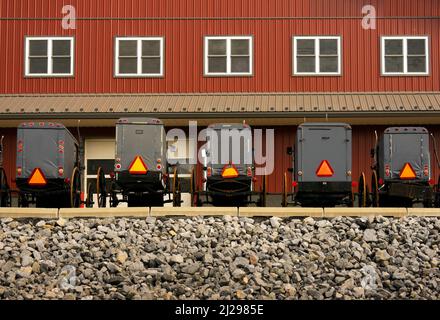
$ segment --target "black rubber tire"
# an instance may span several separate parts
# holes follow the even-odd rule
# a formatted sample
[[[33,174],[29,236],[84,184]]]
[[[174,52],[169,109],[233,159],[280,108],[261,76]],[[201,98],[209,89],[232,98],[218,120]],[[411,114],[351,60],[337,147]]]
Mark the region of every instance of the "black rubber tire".
[[[367,188],[365,175],[366,174],[362,173],[359,179],[358,189],[358,193],[359,207],[367,207],[368,203],[368,190]]]
[[[11,195],[6,173],[4,169],[5,168],[0,168],[0,207],[10,207],[11,205]]]
[[[371,193],[372,197],[371,198],[372,206],[375,207],[379,207],[380,200],[379,199],[379,188],[377,172],[375,171],[374,170],[372,174],[371,189]]]
[[[100,167],[99,166],[97,173],[96,184],[96,188],[98,207],[101,208],[105,208],[107,204],[107,203],[106,180],[104,170]]]
[[[266,207],[267,205],[267,177],[265,174],[262,178],[261,194],[260,197],[259,206],[262,207]]]
[[[288,205],[288,189],[287,182],[288,184],[287,177],[287,173],[284,173],[283,178],[283,182],[282,199],[282,204],[281,202],[282,207],[287,207]]]
[[[81,205],[81,179],[79,171],[77,167],[75,167],[72,173],[70,184],[70,207],[73,208],[79,208]]]
[[[86,202],[85,204],[86,208],[93,208],[94,204],[93,198],[94,192],[92,185],[92,183],[89,183],[87,187],[87,195]]]
[[[181,200],[180,181],[177,167],[174,168],[173,177],[173,187],[172,191],[173,195],[173,207],[181,207]]]

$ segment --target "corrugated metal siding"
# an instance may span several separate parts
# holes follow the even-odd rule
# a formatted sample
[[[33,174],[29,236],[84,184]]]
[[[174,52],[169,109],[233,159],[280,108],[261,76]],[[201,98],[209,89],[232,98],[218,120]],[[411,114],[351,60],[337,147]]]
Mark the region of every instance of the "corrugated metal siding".
[[[382,17],[410,16],[429,17],[422,19],[378,19],[377,30],[362,30],[360,18],[364,0],[303,0],[299,1],[283,0],[183,0],[179,1],[149,0],[68,0],[39,1],[35,0],[0,0],[0,16],[15,18],[53,17],[59,20],[0,20],[0,49],[0,93],[137,93],[230,92],[281,92],[440,91],[440,65],[438,58],[440,51],[440,4],[438,0],[406,0],[370,1],[377,9],[378,15]],[[76,40],[76,55],[75,78],[65,79],[23,79],[23,48],[25,35],[74,35]],[[144,35],[164,36],[166,40],[166,76],[162,79],[113,79],[113,38],[117,35],[121,36]],[[253,35],[255,50],[254,76],[242,78],[203,78],[203,37],[207,35]],[[431,75],[426,77],[380,77],[379,48],[380,35],[431,35]],[[341,35],[343,39],[343,77],[292,77],[292,60],[291,39],[293,35]],[[79,18],[91,18],[77,21],[77,30],[63,30],[61,26],[61,9],[64,4],[74,4]],[[132,17],[159,17],[155,20],[137,20]],[[320,17],[323,19],[292,19],[292,17]],[[97,17],[110,19],[93,19]]]

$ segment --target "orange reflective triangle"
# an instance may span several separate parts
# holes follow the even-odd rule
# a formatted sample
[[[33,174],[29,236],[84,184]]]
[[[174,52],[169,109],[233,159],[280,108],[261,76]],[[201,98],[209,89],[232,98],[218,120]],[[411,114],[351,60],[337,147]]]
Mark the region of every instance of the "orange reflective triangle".
[[[331,177],[334,175],[334,171],[327,160],[323,160],[318,168],[316,172],[316,175],[319,177]]]
[[[39,168],[37,168],[32,172],[31,176],[28,181],[28,184],[34,186],[45,186],[47,183],[47,181],[42,172]]]
[[[233,167],[226,167],[223,169],[222,176],[224,178],[235,178],[239,176],[239,174],[236,168],[232,166]]]
[[[148,171],[148,169],[143,160],[141,156],[137,156],[133,162],[130,166],[129,171],[130,174],[146,174]]]
[[[402,170],[401,170],[400,174],[400,178],[404,180],[409,180],[418,178],[410,163],[406,163]]]

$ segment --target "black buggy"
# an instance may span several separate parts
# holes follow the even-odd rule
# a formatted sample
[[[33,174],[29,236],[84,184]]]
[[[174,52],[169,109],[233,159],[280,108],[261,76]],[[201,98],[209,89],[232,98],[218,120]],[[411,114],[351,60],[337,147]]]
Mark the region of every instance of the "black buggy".
[[[6,172],[3,166],[3,154],[4,150],[3,146],[4,136],[1,136],[0,139],[0,207],[10,207],[11,205],[11,190],[8,181]]]
[[[352,130],[350,125],[342,123],[306,123],[299,126],[297,130],[296,143],[293,148],[288,148],[287,153],[294,157],[293,167],[285,173],[283,179],[282,206],[286,207],[290,205],[300,205],[304,207],[333,207],[339,205],[353,206],[354,198],[352,179]],[[288,184],[288,174],[292,175],[292,186]]]
[[[16,183],[18,190],[18,206],[23,207],[33,206],[45,208],[78,208],[83,204],[91,207],[92,191],[89,185],[87,192],[87,201],[83,203],[81,194],[82,169],[80,158],[80,148],[77,141],[65,126],[59,123],[45,122],[27,122],[20,125],[17,130]]]
[[[374,161],[372,168],[373,170],[371,181],[371,193],[366,202],[374,207],[413,207],[414,204],[419,203],[428,208],[435,206],[440,207],[439,185],[434,186],[431,171],[430,138],[429,132],[426,128],[416,127],[392,127],[386,129],[380,138],[376,135],[376,143],[375,148],[370,152]],[[363,188],[363,193],[368,194],[368,189],[366,189],[365,174],[362,174],[360,184]]]
[[[191,201],[193,205],[202,206],[205,204],[210,204],[221,207],[228,206],[246,206],[250,204],[255,204],[262,207],[266,207],[267,189],[267,182],[265,174],[262,177],[261,189],[259,192],[255,191],[256,176],[254,160],[254,154],[252,140],[252,131],[250,126],[246,124],[213,124],[208,127],[207,132],[207,141],[206,148],[203,150],[205,162],[204,164],[203,189],[199,191],[196,186],[196,177],[195,170],[192,171],[190,184],[191,192]]]
[[[167,203],[173,203],[173,206],[181,206],[181,198],[180,183],[177,166],[169,165],[167,159],[167,145],[164,124],[159,119],[141,118],[124,118],[117,121],[116,126],[116,154],[114,172],[109,190],[106,190],[105,174],[101,168],[98,169],[97,185],[98,203],[99,207],[105,207],[109,191],[111,207],[116,207],[123,202],[127,203],[129,207],[160,207]]]

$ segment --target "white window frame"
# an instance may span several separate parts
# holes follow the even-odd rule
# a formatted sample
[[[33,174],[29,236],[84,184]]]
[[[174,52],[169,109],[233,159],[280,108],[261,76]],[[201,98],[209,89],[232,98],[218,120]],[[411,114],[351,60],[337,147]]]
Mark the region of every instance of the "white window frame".
[[[164,54],[164,37],[115,37],[115,48],[114,65],[115,71],[114,75],[118,78],[151,78],[164,77],[164,63],[165,59]],[[130,74],[124,73],[119,73],[119,41],[137,41],[137,73]],[[142,73],[142,41],[160,41],[160,73]]]
[[[426,76],[430,74],[430,51],[429,36],[381,36],[381,70],[382,76]],[[403,72],[386,72],[385,63],[385,40],[403,40]],[[425,40],[426,64],[426,72],[408,72],[408,40]]]
[[[74,37],[39,37],[27,36],[25,43],[25,76],[28,77],[70,77],[74,76],[74,68],[75,50],[74,52],[75,45],[75,41]],[[48,63],[48,72],[36,74],[37,73],[30,73],[30,41],[37,41],[42,40],[47,41],[47,47],[48,51],[47,55]],[[53,41],[58,41],[56,40],[70,41],[70,49],[71,67],[70,65],[71,72],[62,74],[58,73],[54,74],[53,71]]]
[[[293,36],[293,75],[298,76],[342,76],[342,36]],[[315,72],[298,72],[297,53],[297,40],[315,40]],[[337,40],[337,44],[338,52],[337,51],[338,59],[338,72],[320,72],[320,40],[328,40]]]
[[[254,53],[253,48],[253,36],[205,36],[204,45],[204,76],[210,77],[211,76],[253,76],[253,57]],[[249,40],[249,72],[231,72],[231,56],[231,40]],[[209,65],[208,61],[209,53],[209,40],[226,40],[226,50],[227,68],[227,72],[209,72]]]

